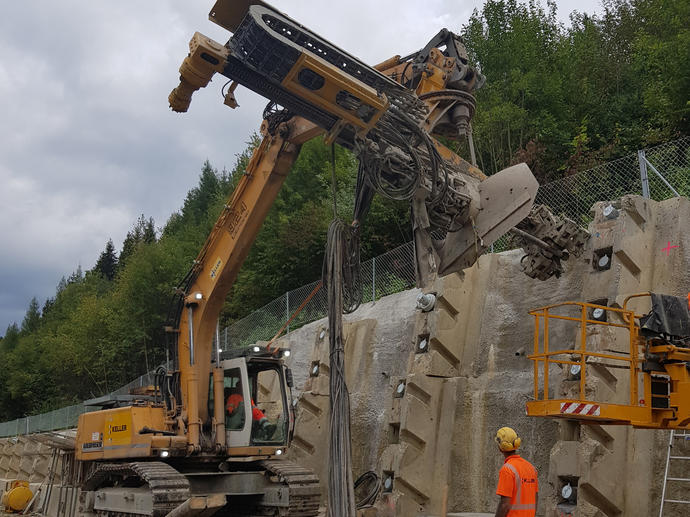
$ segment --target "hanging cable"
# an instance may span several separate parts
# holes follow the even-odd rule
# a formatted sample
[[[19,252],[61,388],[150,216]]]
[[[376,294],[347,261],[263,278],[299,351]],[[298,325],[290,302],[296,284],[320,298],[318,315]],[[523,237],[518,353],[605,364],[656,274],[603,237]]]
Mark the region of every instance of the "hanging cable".
[[[335,146],[331,150],[331,169],[334,219],[329,226],[322,276],[322,284],[327,289],[328,307],[330,380],[329,399],[330,415],[329,428],[328,481],[328,515],[342,517],[355,517],[356,511],[351,454],[350,413],[349,393],[346,385],[342,315],[355,310],[360,305],[362,294],[360,274],[359,233],[359,220],[364,217],[371,201],[371,195],[363,195],[355,210],[355,223],[349,226],[337,217],[337,208],[335,156]]]
[[[333,205],[333,220],[337,219],[337,188],[336,177],[335,154],[335,143],[331,143],[331,170]]]
[[[349,395],[345,375],[344,343],[342,329],[344,277],[344,263],[345,249],[350,241],[346,236],[354,230],[336,218],[329,227],[324,268],[323,285],[327,287],[328,301],[328,314],[330,357],[330,378],[329,403],[330,409],[328,471],[328,514],[332,516],[345,517],[355,517],[355,506],[351,459],[350,415]]]

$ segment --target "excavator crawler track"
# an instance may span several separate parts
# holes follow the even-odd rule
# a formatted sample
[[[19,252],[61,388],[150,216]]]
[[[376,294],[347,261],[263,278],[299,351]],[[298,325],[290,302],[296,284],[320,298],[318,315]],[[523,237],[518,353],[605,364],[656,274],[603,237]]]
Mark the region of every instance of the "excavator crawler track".
[[[151,517],[162,517],[187,500],[190,496],[189,482],[185,476],[166,463],[152,461],[150,462],[113,463],[104,463],[98,464],[84,485],[84,490],[93,491],[106,487],[114,486],[126,479],[137,478],[149,486],[152,499],[152,508]],[[128,513],[119,511],[95,510],[100,515],[115,517],[142,517],[142,513]]]
[[[318,515],[320,499],[320,490],[318,477],[309,469],[300,466],[294,463],[285,461],[262,461],[262,466],[266,469],[267,473],[277,477],[279,481],[288,485],[289,491],[289,507],[287,515],[290,517],[308,517]]]

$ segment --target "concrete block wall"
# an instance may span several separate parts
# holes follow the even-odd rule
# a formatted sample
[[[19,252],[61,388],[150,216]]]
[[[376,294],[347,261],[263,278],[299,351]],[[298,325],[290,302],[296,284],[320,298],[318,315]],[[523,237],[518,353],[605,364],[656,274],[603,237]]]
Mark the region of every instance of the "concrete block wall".
[[[44,483],[49,477],[52,460],[53,448],[36,440],[31,435],[0,439],[0,498],[15,480],[29,481],[32,492],[38,495],[32,509],[36,510],[44,504],[43,500],[46,492]],[[59,460],[54,477],[56,485],[61,484],[61,470]],[[49,508],[54,508],[58,501],[55,493],[51,499]],[[49,515],[56,515],[56,513],[49,513]]]
[[[49,446],[32,439],[31,436],[21,436],[13,438],[0,439],[0,479],[9,480],[24,480],[34,483],[41,483],[48,474],[50,469],[52,450]],[[57,476],[59,480],[59,471]]]

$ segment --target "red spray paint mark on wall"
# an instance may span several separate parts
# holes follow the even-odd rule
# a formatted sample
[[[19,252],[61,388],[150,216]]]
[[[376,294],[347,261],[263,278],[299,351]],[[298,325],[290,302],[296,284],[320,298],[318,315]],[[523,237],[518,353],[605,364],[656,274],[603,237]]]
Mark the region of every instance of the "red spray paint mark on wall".
[[[662,249],[662,252],[665,251],[667,256],[669,256],[671,248],[676,248],[680,247],[676,245],[672,246],[671,247],[670,240],[667,244],[667,247]]]

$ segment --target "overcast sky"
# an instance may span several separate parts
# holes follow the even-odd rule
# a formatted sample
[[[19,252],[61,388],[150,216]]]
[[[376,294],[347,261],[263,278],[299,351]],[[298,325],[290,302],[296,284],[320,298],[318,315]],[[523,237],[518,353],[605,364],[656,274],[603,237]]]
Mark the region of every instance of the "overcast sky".
[[[206,19],[214,0],[101,1],[87,0],[25,0],[4,3],[0,28],[0,336],[12,321],[20,322],[33,295],[41,304],[54,293],[61,276],[68,276],[78,267],[90,269],[111,237],[117,250],[139,215],[152,216],[159,228],[182,203],[187,192],[196,185],[202,163],[208,158],[217,169],[231,168],[252,132],[258,129],[265,101],[242,87],[235,91],[241,107],[234,111],[222,105],[220,77],[196,95],[188,114],[180,115],[168,110],[167,95],[177,82],[179,65],[188,51],[188,41],[196,30],[224,43],[230,34]],[[335,3],[312,0],[275,0],[272,5],[366,62],[375,64],[395,54],[407,54],[423,46],[442,26],[457,31],[481,1],[424,0],[353,0]],[[599,9],[597,0],[558,1],[560,19],[567,23],[569,12],[576,9],[590,13]]]

